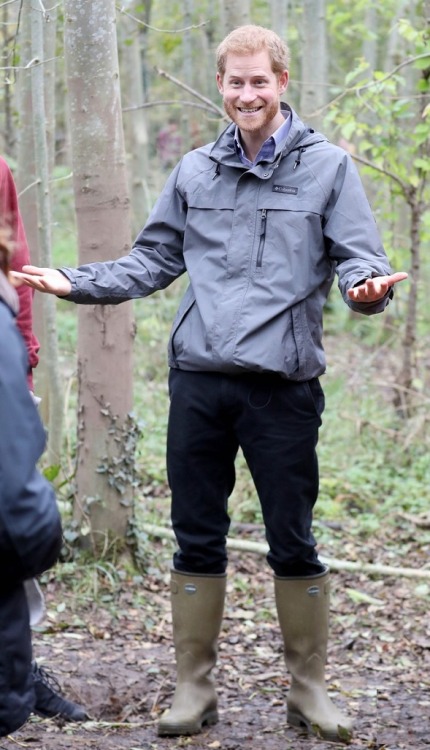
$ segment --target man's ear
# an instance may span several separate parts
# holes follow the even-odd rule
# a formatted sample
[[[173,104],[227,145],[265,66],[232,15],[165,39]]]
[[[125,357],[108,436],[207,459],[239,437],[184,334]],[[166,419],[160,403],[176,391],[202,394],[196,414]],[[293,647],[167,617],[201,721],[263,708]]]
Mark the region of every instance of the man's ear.
[[[280,74],[278,82],[279,92],[281,94],[285,92],[287,88],[289,79],[289,75],[288,70],[285,70]]]
[[[219,72],[217,72],[216,75],[216,81],[218,89],[218,91],[221,93],[219,94],[223,94],[223,87],[222,78]]]

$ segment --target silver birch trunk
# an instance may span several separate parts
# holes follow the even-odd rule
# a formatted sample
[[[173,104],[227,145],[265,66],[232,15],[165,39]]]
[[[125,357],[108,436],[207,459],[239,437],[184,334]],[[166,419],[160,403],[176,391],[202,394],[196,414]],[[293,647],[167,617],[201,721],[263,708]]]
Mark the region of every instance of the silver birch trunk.
[[[303,5],[302,39],[301,74],[300,113],[305,121],[317,129],[322,128],[323,108],[327,100],[327,54],[325,8],[325,0],[304,0]]]
[[[29,247],[31,262],[35,265],[42,265],[40,249],[35,158],[35,147],[33,121],[32,90],[32,69],[26,67],[33,58],[31,36],[31,0],[24,0],[23,10],[20,27],[19,43],[22,66],[17,79],[17,94],[19,118],[16,181],[19,193],[19,201]],[[55,8],[50,11],[49,20],[43,27],[44,59],[51,61],[44,66],[44,83],[47,143],[49,164],[49,175],[51,179],[54,163],[55,139],[55,55],[56,37],[57,13]],[[36,294],[33,301],[33,328],[40,343],[39,364],[34,373],[35,385],[38,396],[42,398],[40,409],[44,423],[49,424],[49,413],[50,395],[48,371],[50,365],[47,355],[45,324],[43,319],[44,299],[42,295]]]
[[[121,24],[122,37],[126,36],[128,42],[121,46],[121,65],[122,103],[123,109],[131,109],[124,114],[124,127],[131,206],[133,235],[135,236],[143,225],[152,207],[147,177],[149,168],[149,144],[147,114],[145,109],[139,108],[144,102],[143,63],[141,49],[141,35],[136,32],[136,23],[125,16]]]
[[[236,27],[250,23],[250,0],[245,0],[241,1],[237,0],[221,0],[220,8],[221,12],[221,27],[223,30],[223,37]]]
[[[37,203],[39,250],[39,262],[42,267],[52,267],[51,224],[50,163],[47,134],[47,109],[45,105],[44,61],[44,29],[49,20],[46,13],[42,12],[40,4],[35,0],[31,0],[31,43],[32,57],[35,62],[31,70],[31,81],[34,139],[35,169],[37,184]],[[49,365],[45,370],[48,386],[49,412],[47,421],[48,427],[48,437],[47,458],[49,465],[59,464],[61,455],[63,416],[63,396],[59,366],[56,314],[56,299],[50,295],[43,295],[42,305],[43,317],[43,337],[44,355]]]
[[[194,86],[193,73],[193,33],[188,27],[192,25],[193,12],[193,4],[192,0],[183,0],[183,19],[185,30],[182,35],[182,40],[183,60],[182,67],[183,73],[182,77],[185,83],[190,86]],[[188,152],[191,148],[191,114],[187,107],[184,106],[181,119],[182,144],[183,152]]]
[[[72,161],[80,263],[112,259],[127,253],[130,247],[130,215],[121,106],[114,0],[65,0],[65,52],[70,116]],[[132,512],[134,473],[134,425],[129,415],[132,407],[132,351],[134,328],[131,302],[115,306],[78,306],[78,436],[76,482],[75,519],[80,523],[82,542],[90,542],[94,552],[108,545],[114,540],[123,546]]]
[[[366,38],[363,42],[362,51],[363,56],[368,63],[370,72],[376,71],[377,65],[377,53],[378,47],[377,40],[378,22],[379,16],[376,5],[371,3],[366,7],[365,14],[365,28],[370,31],[371,36]]]
[[[283,40],[288,44],[288,0],[271,0],[270,4],[271,16],[271,28],[276,31]]]

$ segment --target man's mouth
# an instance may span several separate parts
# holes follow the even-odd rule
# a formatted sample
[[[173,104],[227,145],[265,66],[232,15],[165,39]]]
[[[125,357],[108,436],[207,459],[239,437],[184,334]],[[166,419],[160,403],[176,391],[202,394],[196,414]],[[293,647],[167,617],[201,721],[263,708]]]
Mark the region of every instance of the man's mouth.
[[[260,111],[261,107],[256,107],[252,108],[238,108],[241,113],[246,114],[252,114],[257,112]]]

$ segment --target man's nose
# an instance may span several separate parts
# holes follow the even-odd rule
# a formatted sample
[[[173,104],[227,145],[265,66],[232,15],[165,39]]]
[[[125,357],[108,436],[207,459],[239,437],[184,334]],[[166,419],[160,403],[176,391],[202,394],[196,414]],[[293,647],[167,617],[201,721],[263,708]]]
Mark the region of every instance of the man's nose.
[[[245,84],[242,89],[241,92],[241,100],[244,102],[251,102],[256,98],[256,94],[255,90],[253,86],[249,84]]]

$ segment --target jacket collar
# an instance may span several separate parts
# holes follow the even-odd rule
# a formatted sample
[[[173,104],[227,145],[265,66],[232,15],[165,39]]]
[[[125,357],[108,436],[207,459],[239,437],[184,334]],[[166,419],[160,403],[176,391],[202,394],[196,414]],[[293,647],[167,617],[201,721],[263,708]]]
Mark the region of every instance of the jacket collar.
[[[276,144],[274,157],[274,161],[278,161],[284,155],[295,149],[309,146],[317,142],[326,141],[326,137],[320,133],[316,132],[304,123],[297,114],[288,104],[281,102],[281,111],[286,114],[289,113],[291,117],[291,126],[285,139]],[[235,139],[236,125],[231,122],[223,132],[222,132],[210,151],[210,158],[217,163],[232,166],[240,166],[244,168],[237,154],[235,144]]]

